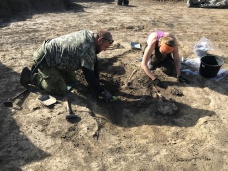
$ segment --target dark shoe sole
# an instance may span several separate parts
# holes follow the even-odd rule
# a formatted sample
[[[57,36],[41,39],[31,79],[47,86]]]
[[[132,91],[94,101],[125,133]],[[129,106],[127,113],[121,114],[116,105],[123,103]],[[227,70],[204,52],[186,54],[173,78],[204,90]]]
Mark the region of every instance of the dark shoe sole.
[[[30,82],[31,84],[31,78],[30,80],[31,76],[31,70],[30,70],[26,67],[24,68],[23,69],[21,73],[20,80],[20,84],[23,86],[27,86]]]

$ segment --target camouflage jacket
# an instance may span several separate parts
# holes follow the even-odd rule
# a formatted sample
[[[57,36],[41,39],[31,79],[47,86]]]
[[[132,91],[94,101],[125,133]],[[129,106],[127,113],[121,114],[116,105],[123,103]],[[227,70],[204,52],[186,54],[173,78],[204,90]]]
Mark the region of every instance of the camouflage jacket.
[[[96,60],[96,52],[94,44],[94,36],[92,31],[86,30],[80,30],[82,31],[75,32],[52,39],[46,43],[45,42],[44,48],[45,58],[48,65],[48,66],[52,67],[56,67],[59,69],[67,71],[74,71],[80,69],[82,66],[91,70],[94,70],[94,64]]]

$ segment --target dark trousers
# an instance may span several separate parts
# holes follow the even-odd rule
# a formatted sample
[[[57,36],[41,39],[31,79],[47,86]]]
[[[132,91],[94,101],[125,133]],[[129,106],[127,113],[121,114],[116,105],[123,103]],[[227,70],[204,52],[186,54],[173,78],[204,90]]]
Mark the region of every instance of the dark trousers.
[[[156,68],[161,68],[161,69],[165,74],[169,75],[173,75],[175,71],[175,66],[174,61],[172,55],[173,54],[169,54],[165,55],[161,54],[158,48],[156,48],[152,54],[150,59],[147,64],[148,68],[151,70],[156,70]],[[145,49],[147,46],[146,44],[146,46]]]

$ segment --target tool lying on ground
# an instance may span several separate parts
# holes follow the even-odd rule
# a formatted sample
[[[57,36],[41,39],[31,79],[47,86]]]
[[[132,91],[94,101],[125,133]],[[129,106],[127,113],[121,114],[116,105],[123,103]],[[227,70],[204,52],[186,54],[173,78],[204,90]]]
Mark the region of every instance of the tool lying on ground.
[[[24,89],[24,90],[12,98],[8,99],[8,101],[5,101],[4,104],[5,107],[13,107],[13,101],[19,97],[24,94],[28,91],[28,89]]]
[[[132,49],[135,50],[141,50],[142,49],[142,45],[140,43],[136,42],[129,42]]]
[[[69,99],[67,97],[67,112],[68,112],[66,116],[67,121],[68,120],[73,119],[79,119],[79,117],[73,113],[71,106],[71,103]]]
[[[46,105],[44,106],[49,106],[55,104],[57,101],[55,97],[48,95],[44,95],[38,98],[42,104]]]

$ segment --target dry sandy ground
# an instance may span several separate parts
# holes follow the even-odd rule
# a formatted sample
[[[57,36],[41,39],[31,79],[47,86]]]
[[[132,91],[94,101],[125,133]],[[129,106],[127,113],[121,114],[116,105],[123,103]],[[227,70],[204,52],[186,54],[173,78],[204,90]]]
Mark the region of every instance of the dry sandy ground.
[[[160,92],[166,99],[157,98],[155,89],[150,86],[150,81],[140,67],[138,59],[142,52],[138,50],[132,50],[128,42],[137,41],[143,44],[151,31],[160,29],[172,32],[177,38],[179,42],[180,56],[194,58],[193,48],[202,36],[206,36],[212,43],[214,49],[211,53],[221,56],[225,63],[221,68],[228,69],[228,47],[227,43],[228,13],[227,9],[213,9],[187,8],[185,3],[159,2],[130,0],[130,7],[118,6],[113,2],[87,2],[77,1],[77,7],[71,11],[55,13],[43,13],[25,16],[8,23],[0,23],[0,55],[1,59],[0,92],[1,103],[0,124],[0,169],[6,171],[10,170],[43,171],[83,170],[106,171],[114,170],[129,171],[162,171],[224,171],[228,170],[228,87],[228,77],[217,82],[200,76],[187,76],[192,83],[188,85],[177,84],[175,78],[167,76],[158,71],[155,72],[168,88]],[[23,90],[19,83],[19,73],[23,67],[32,65],[32,54],[44,39],[55,37],[82,29],[96,30],[103,28],[111,31],[115,40],[114,46],[99,55],[101,68],[101,78],[111,92],[120,99],[116,102],[106,103],[98,99],[97,94],[87,87],[83,77],[78,73],[78,88],[73,90],[71,94],[73,112],[82,119],[78,122],[67,122],[64,117],[67,113],[66,102],[61,98],[57,98],[58,102],[54,106],[46,107],[37,99],[44,93],[33,88],[22,98],[15,100],[13,108],[5,108],[2,102]],[[159,111],[162,101],[179,108],[173,115],[163,115]],[[175,88],[182,92],[184,96],[175,96],[170,91]]]

